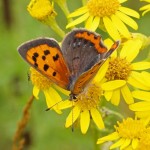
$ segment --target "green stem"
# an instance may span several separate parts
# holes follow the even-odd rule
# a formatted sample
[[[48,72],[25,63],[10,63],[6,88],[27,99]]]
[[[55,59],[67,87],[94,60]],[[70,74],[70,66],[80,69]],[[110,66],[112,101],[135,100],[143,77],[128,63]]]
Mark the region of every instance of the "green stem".
[[[56,18],[49,18],[45,23],[51,28],[62,38],[64,38],[65,34],[65,32],[60,28],[55,19]]]
[[[68,23],[72,22],[73,21],[72,18],[68,18],[69,13],[70,14],[67,3],[65,2],[60,1],[58,2],[57,3],[64,13],[68,21]]]

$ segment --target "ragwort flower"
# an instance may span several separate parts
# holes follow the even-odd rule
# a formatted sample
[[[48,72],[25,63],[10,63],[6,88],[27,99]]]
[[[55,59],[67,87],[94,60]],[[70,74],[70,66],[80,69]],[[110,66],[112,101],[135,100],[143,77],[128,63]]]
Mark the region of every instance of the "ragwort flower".
[[[136,30],[138,29],[138,25],[137,24],[131,17],[139,18],[139,14],[135,11],[129,8],[121,6],[121,4],[125,2],[125,0],[89,0],[87,3],[87,5],[82,7],[78,9],[74,12],[69,15],[68,17],[74,17],[81,16],[67,25],[66,28],[68,28],[76,25],[82,23],[80,22],[86,21],[85,26],[86,28],[94,31],[100,26],[104,27],[108,33],[112,38],[116,40],[120,39],[120,35],[122,35],[127,38],[128,38],[131,36],[125,24]]]
[[[98,139],[97,144],[101,144],[108,141],[112,141],[116,140],[116,142],[110,146],[110,149],[114,149],[115,148],[120,147],[120,149],[125,149],[130,146],[132,149],[136,149],[138,146],[140,140],[139,140],[143,133],[146,129],[146,125],[148,125],[142,120],[134,120],[131,118],[126,118],[128,119],[124,119],[122,123],[118,122],[116,123],[119,124],[115,126],[115,129],[116,131],[108,135]]]
[[[131,39],[127,41],[126,41],[118,53],[118,55],[116,51],[109,60],[109,66],[105,76],[108,82],[107,82],[102,85],[102,89],[105,91],[104,95],[106,99],[106,100],[111,101],[114,105],[118,105],[120,101],[120,95],[121,93],[123,97],[127,104],[130,104],[134,102],[134,100],[132,94],[130,90],[129,85],[139,89],[148,90],[148,82],[144,83],[143,76],[142,76],[137,72],[140,70],[150,69],[150,62],[142,62],[144,61],[134,62],[133,64],[133,61],[138,55],[142,46],[142,41],[139,39]]]
[[[65,34],[58,25],[55,19],[55,18],[57,14],[54,9],[53,3],[51,4],[49,0],[31,0],[28,6],[27,5],[27,9],[32,17],[38,20],[52,28],[56,33],[62,37],[64,37]]]

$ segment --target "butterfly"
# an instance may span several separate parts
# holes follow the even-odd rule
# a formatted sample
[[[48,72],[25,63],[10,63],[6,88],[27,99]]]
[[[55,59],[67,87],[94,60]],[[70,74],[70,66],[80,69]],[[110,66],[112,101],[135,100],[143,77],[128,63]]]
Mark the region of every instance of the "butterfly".
[[[61,48],[58,43],[55,39],[51,38],[39,38],[34,40],[28,41],[24,43],[18,47],[18,51],[25,61],[26,61],[34,68],[53,82],[62,88],[71,91],[70,96],[70,100],[74,100],[85,88],[90,81],[91,81],[98,71],[101,66],[118,46],[120,41],[116,41],[108,51],[107,47],[103,43],[102,38],[99,34],[85,29],[74,29],[66,35],[62,42]]]

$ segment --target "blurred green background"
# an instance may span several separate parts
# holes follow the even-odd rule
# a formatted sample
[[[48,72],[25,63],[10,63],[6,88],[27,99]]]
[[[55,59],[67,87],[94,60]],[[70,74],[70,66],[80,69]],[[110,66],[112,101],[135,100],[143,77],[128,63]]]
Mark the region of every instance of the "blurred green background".
[[[61,40],[50,28],[34,19],[30,16],[26,9],[29,1],[9,0],[0,0],[0,11],[1,9],[0,18],[0,73],[0,150],[9,150],[11,149],[13,137],[17,127],[18,122],[22,115],[22,111],[27,101],[32,94],[32,86],[28,79],[27,74],[29,70],[29,66],[22,60],[17,51],[17,48],[22,42],[39,37],[45,37],[43,36],[53,37],[60,41]],[[90,129],[86,135],[82,135],[79,129],[77,129],[73,132],[69,129],[65,129],[64,125],[68,112],[65,112],[62,116],[58,116],[57,114],[52,111],[45,112],[46,104],[44,99],[41,94],[40,100],[34,102],[32,106],[31,113],[31,117],[28,125],[26,129],[25,135],[28,140],[26,149],[35,150],[48,150],[59,150],[60,148],[63,150],[81,150],[85,149],[88,150],[92,150],[95,144],[93,139],[94,133]],[[139,23],[139,28],[137,32],[140,32],[147,35],[150,35],[150,13],[136,21]],[[65,17],[60,9],[56,3],[55,8],[58,13],[57,20],[60,24],[63,30],[65,28],[66,20],[63,18]],[[81,6],[81,1],[68,0],[69,5],[69,9],[72,11],[80,6]],[[125,4],[137,11],[142,4],[139,4],[139,1],[135,0],[134,1],[128,0],[130,1]]]

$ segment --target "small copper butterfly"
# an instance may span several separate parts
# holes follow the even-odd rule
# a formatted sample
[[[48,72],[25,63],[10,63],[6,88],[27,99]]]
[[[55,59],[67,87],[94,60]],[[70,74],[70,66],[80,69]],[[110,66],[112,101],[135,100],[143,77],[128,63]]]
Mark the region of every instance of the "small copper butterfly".
[[[83,91],[85,87],[91,80],[94,77],[101,66],[111,54],[119,45],[119,41],[115,42],[112,46],[108,52],[106,47],[103,43],[101,36],[94,32],[84,29],[75,29],[68,33],[62,42],[61,48],[57,41],[51,38],[40,38],[26,42],[19,46],[18,50],[21,56],[33,67],[42,74],[44,75],[57,85],[67,90],[71,90],[70,99],[71,100],[75,99],[77,95]]]

